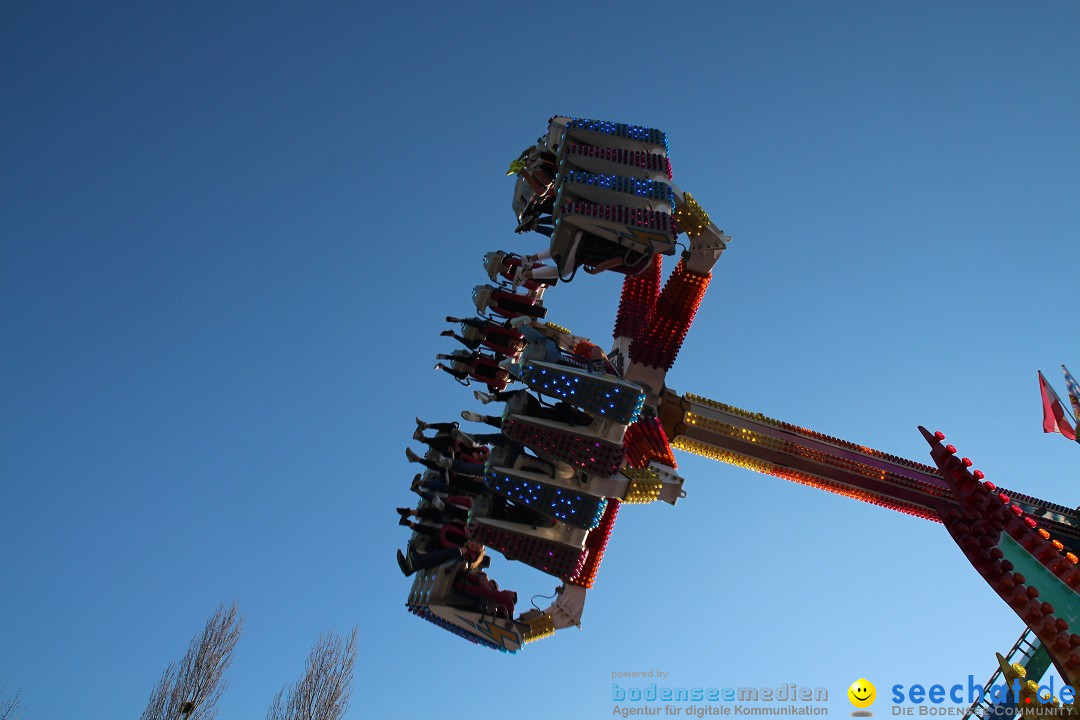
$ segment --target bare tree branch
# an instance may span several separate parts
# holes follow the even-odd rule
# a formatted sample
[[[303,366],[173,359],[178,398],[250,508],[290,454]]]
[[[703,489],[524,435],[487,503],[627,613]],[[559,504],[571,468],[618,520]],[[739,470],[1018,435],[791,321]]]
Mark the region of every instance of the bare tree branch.
[[[356,656],[357,631],[355,627],[346,641],[334,633],[326,633],[320,636],[308,657],[305,672],[299,681],[290,688],[283,688],[275,697],[266,715],[266,720],[341,720],[348,707],[352,691],[353,672]]]
[[[242,629],[242,621],[235,602],[227,606],[223,603],[208,620],[201,634],[193,638],[185,655],[179,662],[170,663],[153,689],[140,720],[214,720],[217,715],[217,704],[227,684],[222,676],[232,661],[234,650]]]
[[[22,717],[23,713],[21,709],[21,701],[20,696],[23,688],[20,688],[13,697],[7,700],[0,701],[0,720],[18,720]],[[6,691],[6,686],[0,689],[0,696]]]

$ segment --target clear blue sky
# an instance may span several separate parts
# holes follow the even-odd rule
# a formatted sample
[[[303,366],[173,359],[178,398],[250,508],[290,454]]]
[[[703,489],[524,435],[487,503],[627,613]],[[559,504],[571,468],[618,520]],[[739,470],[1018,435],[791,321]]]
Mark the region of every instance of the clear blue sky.
[[[679,457],[689,496],[678,505],[625,508],[579,631],[564,631],[513,658],[478,649],[409,616],[393,550],[406,541],[392,509],[411,500],[403,452],[416,416],[444,420],[473,405],[468,393],[431,368],[445,314],[467,314],[485,250],[537,250],[540,236],[514,236],[507,165],[557,113],[657,126],[669,133],[675,177],[735,239],[721,262],[669,385],[921,461],[929,457],[915,425],[940,429],[996,483],[1068,505],[1078,504],[1080,447],[1041,432],[1037,368],[1063,393],[1059,363],[1080,371],[1077,294],[1080,139],[1080,2],[759,2],[544,5],[515,3],[6,3],[0,14],[0,464],[0,685],[23,686],[30,719],[137,717],[155,680],[221,600],[237,599],[247,619],[220,717],[260,717],[279,686],[296,678],[318,632],[358,625],[362,639],[352,717],[610,717],[610,672],[660,667],[681,685],[810,685],[830,688],[834,716],[851,711],[842,693],[860,675],[879,685],[985,680],[1021,624],[970,568],[941,526],[688,456]],[[615,276],[579,280],[549,295],[550,319],[606,343],[620,287]],[[551,591],[556,580],[497,560],[493,575],[522,596]]]

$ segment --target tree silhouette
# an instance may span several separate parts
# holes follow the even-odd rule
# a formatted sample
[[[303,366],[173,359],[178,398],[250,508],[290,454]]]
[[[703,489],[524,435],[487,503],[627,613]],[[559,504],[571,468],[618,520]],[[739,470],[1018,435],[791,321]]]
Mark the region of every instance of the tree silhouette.
[[[21,710],[21,701],[20,697],[22,690],[20,687],[13,697],[7,700],[0,700],[0,720],[19,720],[23,714]],[[0,696],[6,691],[6,688],[0,688]]]
[[[357,632],[355,626],[346,640],[333,633],[325,633],[320,636],[308,657],[304,674],[297,683],[278,692],[266,715],[266,720],[341,720],[348,707],[352,691],[353,669],[355,664]]]
[[[202,632],[191,640],[187,653],[179,662],[170,663],[153,689],[140,720],[213,720],[217,715],[217,704],[226,686],[223,674],[232,661],[234,649],[240,635],[243,623],[235,602],[227,606],[223,603],[208,620]]]

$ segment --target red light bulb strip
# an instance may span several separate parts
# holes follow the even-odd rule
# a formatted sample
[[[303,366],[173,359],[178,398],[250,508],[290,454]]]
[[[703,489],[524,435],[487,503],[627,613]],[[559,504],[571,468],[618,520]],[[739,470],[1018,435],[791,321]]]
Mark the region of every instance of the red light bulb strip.
[[[1018,562],[1036,560],[1066,586],[1043,587],[1048,597],[1072,590],[1070,605],[1080,602],[1075,596],[1080,584],[1080,572],[1075,554],[1062,552],[1064,545],[1051,539],[1048,531],[1039,527],[1036,519],[1026,514],[1004,493],[998,493],[991,483],[981,481],[969,471],[969,465],[955,456],[955,449],[942,447],[940,438],[923,431],[941,474],[949,483],[961,507],[943,510],[942,519],[950,534],[972,564],[1001,598],[1006,601],[1037,636],[1068,683],[1080,682],[1080,637],[1065,617],[1057,614],[1053,605],[1040,599],[1040,589],[1035,584],[1053,583],[1053,579],[1028,578],[1018,572],[1006,552]],[[1003,536],[1008,535],[1016,544],[1009,544]]]
[[[659,292],[662,267],[662,255],[655,254],[651,266],[637,276],[627,276],[624,280],[613,337],[634,337],[644,322],[647,315],[655,304]]]
[[[703,275],[689,271],[681,259],[664,287],[631,344],[629,353],[633,362],[666,370],[671,368],[684,340],[710,281],[711,274]]]
[[[599,525],[590,532],[586,540],[585,558],[580,571],[568,580],[570,583],[588,588],[592,587],[598,570],[603,558],[618,512],[620,501],[612,498],[608,500],[607,506]]]
[[[667,465],[673,468],[677,467],[672,450],[662,426],[656,417],[644,417],[629,426],[624,436],[623,444],[626,451],[627,465],[633,468],[643,468],[648,466],[649,462],[654,461]]]

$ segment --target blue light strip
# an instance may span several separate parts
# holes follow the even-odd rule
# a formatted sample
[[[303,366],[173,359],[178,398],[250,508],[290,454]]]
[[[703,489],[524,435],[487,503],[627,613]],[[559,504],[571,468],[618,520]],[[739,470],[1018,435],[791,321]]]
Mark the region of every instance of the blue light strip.
[[[582,129],[664,146],[666,152],[668,148],[667,137],[665,133],[657,129],[615,122],[575,118],[568,123],[567,127],[571,129]]]
[[[569,170],[564,173],[562,182],[572,182],[606,188],[616,192],[624,193],[666,202],[674,209],[674,197],[672,188],[665,182],[634,178],[616,175],[597,174],[579,170]]]
[[[513,477],[503,473],[492,471],[486,474],[485,479],[488,486],[491,490],[513,501],[527,506],[547,516],[582,529],[591,530],[599,524],[606,504],[605,499],[555,486]]]
[[[601,375],[585,375],[557,372],[549,372],[548,368],[541,367],[526,361],[520,374],[522,382],[538,393],[558,398],[594,416],[598,415],[620,424],[628,425],[639,417],[645,401],[645,394],[636,387],[613,376]]]

